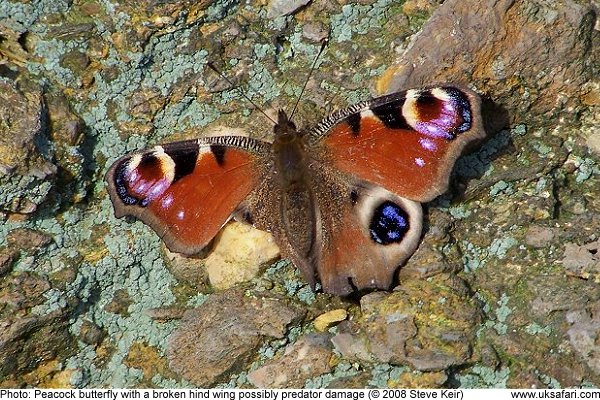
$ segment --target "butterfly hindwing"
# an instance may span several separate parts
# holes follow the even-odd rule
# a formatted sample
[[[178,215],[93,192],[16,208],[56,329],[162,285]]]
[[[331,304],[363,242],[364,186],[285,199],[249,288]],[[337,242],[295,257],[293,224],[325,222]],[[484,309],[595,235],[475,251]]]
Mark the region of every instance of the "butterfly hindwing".
[[[351,107],[326,118],[312,132],[315,141],[322,147],[333,166],[367,181],[384,187],[401,196],[422,202],[429,201],[446,191],[453,164],[462,152],[466,144],[474,140],[483,138],[484,132],[480,116],[480,101],[478,96],[470,90],[453,87],[439,87],[435,88],[410,90],[374,99]]]
[[[260,176],[257,172],[260,168],[264,152],[268,150],[268,144],[250,138],[230,136],[226,137],[211,137],[156,146],[150,150],[130,154],[116,161],[108,171],[106,177],[116,216],[132,215],[151,227],[163,239],[170,250],[186,254],[197,253],[208,244],[239,205],[258,183]]]
[[[350,174],[340,173],[326,163],[315,161],[310,164],[310,186],[300,191],[303,195],[299,196],[295,187],[287,188],[279,186],[274,179],[266,179],[247,199],[244,210],[247,222],[252,222],[257,228],[270,231],[279,245],[283,257],[292,260],[312,288],[319,281],[323,291],[340,295],[347,295],[357,290],[372,289],[389,289],[392,284],[395,272],[415,250],[418,245],[422,229],[422,211],[419,203],[398,196],[381,187],[356,179]]]
[[[422,230],[422,209],[419,203],[398,196],[381,187],[375,186],[363,181],[355,181],[351,177],[343,184],[348,194],[345,198],[320,198],[320,208],[325,209],[335,207],[337,211],[333,213],[322,213],[323,237],[316,266],[320,282],[325,292],[347,295],[357,290],[374,289],[390,289],[394,280],[395,272],[412,254],[418,246]]]

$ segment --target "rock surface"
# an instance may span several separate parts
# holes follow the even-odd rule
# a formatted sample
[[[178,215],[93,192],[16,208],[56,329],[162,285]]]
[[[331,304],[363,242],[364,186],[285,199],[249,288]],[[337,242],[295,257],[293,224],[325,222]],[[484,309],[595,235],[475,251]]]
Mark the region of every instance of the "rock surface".
[[[484,0],[410,0],[400,4],[383,0],[290,2],[268,1],[246,3],[208,0],[117,2],[43,0],[32,2],[4,2],[0,10],[0,361],[0,387],[167,387],[192,385],[250,387],[248,373],[258,385],[341,387],[559,387],[600,386],[597,351],[597,306],[600,296],[596,263],[600,221],[600,81],[598,5],[596,1]],[[330,40],[307,84],[294,119],[299,127],[311,126],[330,111],[371,97],[370,85],[383,92],[403,87],[458,81],[482,93],[489,139],[457,162],[449,192],[426,206],[426,227],[420,248],[398,275],[398,290],[345,298],[313,293],[293,266],[283,261],[261,270],[257,249],[247,265],[231,245],[209,282],[204,260],[211,252],[187,258],[167,253],[156,234],[138,222],[114,219],[102,177],[111,163],[125,153],[165,142],[197,138],[221,126],[224,133],[244,132],[269,141],[272,128],[239,93],[239,87],[262,108],[293,108],[324,37]],[[326,335],[311,336],[315,328],[326,330],[339,350],[332,358]],[[219,66],[230,83],[205,66],[208,60]],[[339,322],[326,312],[338,309],[348,314]],[[298,360],[315,359],[303,369]]]
[[[22,377],[24,372],[30,372],[38,368],[44,368],[45,364],[56,360],[60,360],[72,354],[75,348],[75,340],[69,335],[68,326],[70,309],[65,307],[54,310],[42,315],[29,314],[28,310],[41,304],[45,301],[44,294],[50,290],[51,284],[45,279],[34,274],[24,273],[19,273],[7,278],[3,278],[0,282],[0,377],[9,382],[13,380],[17,382]],[[36,386],[41,383],[39,378],[31,375],[29,384]]]
[[[303,316],[300,309],[286,305],[282,299],[257,295],[244,295],[243,291],[231,289],[217,294],[211,295],[207,301],[199,307],[185,313],[178,329],[169,339],[168,355],[170,367],[183,377],[198,386],[205,387],[223,381],[227,375],[241,370],[244,364],[250,360],[265,338],[283,338],[290,324],[298,322]]]
[[[596,19],[592,2],[575,2],[553,3],[533,1],[516,2],[512,0],[486,0],[475,5],[471,2],[458,0],[447,1],[435,11],[419,35],[415,36],[397,64],[386,73],[388,78],[379,83],[382,91],[393,91],[399,88],[429,85],[439,82],[473,83],[481,90],[493,94],[494,101],[508,111],[511,121],[519,121],[524,115],[541,121],[545,118],[554,118],[558,115],[568,118],[573,115],[569,107],[580,107],[600,72],[600,48],[598,32],[595,28]]]
[[[430,282],[422,281],[411,281],[395,289],[391,294],[377,293],[366,295],[361,300],[362,317],[350,324],[332,339],[337,350],[345,356],[358,360],[403,365],[407,364],[420,371],[434,371],[465,363],[471,356],[475,334],[480,318],[477,306],[467,295],[466,287],[459,280],[436,278]]]
[[[4,121],[0,126],[0,184],[4,188],[0,193],[0,211],[27,215],[33,213],[48,194],[58,168],[50,160],[53,155],[50,151],[44,129],[45,109],[41,88],[24,75],[20,84],[10,83],[4,80],[0,81],[0,121]]]
[[[318,332],[323,332],[325,331],[334,325],[346,319],[348,314],[345,309],[337,309],[326,312],[320,315],[315,319],[313,323],[315,328]]]
[[[304,6],[310,2],[310,0],[270,0],[267,13],[267,18],[275,18],[291,14],[300,8]]]
[[[562,263],[568,274],[586,279],[592,279],[596,282],[600,282],[600,238],[598,241],[579,246],[573,243],[566,243],[565,248],[564,257]]]
[[[330,361],[333,356],[332,345],[330,341],[330,336],[326,334],[310,334],[301,337],[294,344],[288,345],[285,350],[283,356],[264,365],[248,374],[248,380],[254,385],[259,388],[295,388],[304,387],[306,379],[314,378],[320,375],[328,373],[332,371]]]
[[[235,222],[227,225],[215,239],[215,245],[205,262],[206,268],[211,285],[217,289],[223,290],[256,277],[259,273],[261,267],[279,257],[279,250],[273,239],[272,235],[255,229],[245,224]]]
[[[596,302],[583,309],[575,310],[571,311],[566,314],[567,321],[571,326],[567,332],[571,344],[575,350],[580,356],[583,361],[593,370],[597,373],[600,373],[599,339],[600,325],[599,310],[600,312],[600,303]]]

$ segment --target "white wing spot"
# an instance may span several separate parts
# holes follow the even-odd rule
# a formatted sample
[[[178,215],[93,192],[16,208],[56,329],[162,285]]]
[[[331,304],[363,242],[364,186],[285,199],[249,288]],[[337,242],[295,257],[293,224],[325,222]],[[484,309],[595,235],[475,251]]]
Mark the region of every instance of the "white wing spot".
[[[431,151],[435,151],[437,147],[433,141],[429,139],[425,138],[420,138],[419,141],[420,145],[426,150]]]
[[[173,195],[170,193],[169,192],[162,200],[162,207],[166,209],[170,208],[173,202]]]

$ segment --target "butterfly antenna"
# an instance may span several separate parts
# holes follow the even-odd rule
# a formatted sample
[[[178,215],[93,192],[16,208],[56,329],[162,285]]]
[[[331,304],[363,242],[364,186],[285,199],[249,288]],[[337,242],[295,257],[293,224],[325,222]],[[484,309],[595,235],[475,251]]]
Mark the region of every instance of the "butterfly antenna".
[[[242,90],[233,83],[233,81],[223,74],[212,62],[207,62],[207,66],[215,72],[231,86],[235,90],[237,90],[240,95],[245,99],[257,110],[261,113],[274,124],[278,123],[272,118],[259,106]]]
[[[302,88],[301,92],[297,99],[295,104],[290,115],[289,119],[292,120],[292,118],[295,113],[301,99],[311,77],[316,67],[317,62],[323,52],[330,39],[326,38],[322,40],[321,47],[312,64],[311,68]]]

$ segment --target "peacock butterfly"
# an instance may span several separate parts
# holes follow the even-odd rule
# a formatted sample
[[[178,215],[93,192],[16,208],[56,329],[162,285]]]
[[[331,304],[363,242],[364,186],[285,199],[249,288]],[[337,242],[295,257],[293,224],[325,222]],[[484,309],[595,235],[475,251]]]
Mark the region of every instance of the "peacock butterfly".
[[[155,230],[171,251],[192,255],[203,249],[231,217],[273,234],[283,256],[292,260],[313,289],[318,281],[325,292],[342,295],[365,289],[389,289],[393,283],[395,272],[417,249],[422,231],[422,202],[430,201],[446,190],[454,163],[468,143],[484,137],[479,98],[472,90],[450,86],[443,86],[398,92],[350,106],[327,117],[310,130],[298,129],[282,110],[277,114],[273,143],[242,136],[219,136],[159,145],[149,150],[129,154],[116,161],[107,172],[106,178],[116,217],[135,216]]]

